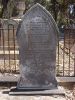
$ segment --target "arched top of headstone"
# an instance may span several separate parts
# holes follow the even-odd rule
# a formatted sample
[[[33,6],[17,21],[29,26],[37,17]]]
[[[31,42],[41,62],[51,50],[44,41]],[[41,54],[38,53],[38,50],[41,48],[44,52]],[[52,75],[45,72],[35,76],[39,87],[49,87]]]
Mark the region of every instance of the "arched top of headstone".
[[[36,4],[29,9],[25,14],[23,18],[18,27],[17,33],[19,33],[22,26],[23,28],[23,26],[26,27],[24,26],[28,24],[25,24],[30,22],[30,20],[31,20],[35,22],[38,22],[38,19],[40,22],[41,18],[45,20],[50,24],[51,28],[55,29],[54,30],[54,33],[58,34],[59,32],[58,28],[54,19],[50,13],[49,11],[48,11],[42,6],[38,3]],[[35,18],[35,19],[34,20],[34,18]]]

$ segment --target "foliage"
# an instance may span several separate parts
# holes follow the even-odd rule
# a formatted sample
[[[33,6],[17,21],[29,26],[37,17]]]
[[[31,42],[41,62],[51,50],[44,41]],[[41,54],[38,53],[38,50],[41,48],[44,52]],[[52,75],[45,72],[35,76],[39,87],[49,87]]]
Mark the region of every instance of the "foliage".
[[[1,11],[0,12],[2,12],[1,15],[1,17],[8,18],[18,14],[19,10],[18,12],[18,8],[17,10],[15,3],[16,5],[16,2],[23,1],[25,1],[25,9],[24,14],[26,11],[27,10],[33,5],[37,3],[39,3],[45,7],[49,12],[51,12],[54,18],[60,27],[61,24],[66,24],[67,22],[66,18],[67,16],[66,17],[68,5],[71,4],[75,3],[75,0],[6,0],[4,1],[8,1],[6,5],[6,7],[3,11],[4,3],[3,5],[2,2],[4,0],[0,0],[0,4],[2,4],[3,6],[0,10],[3,10]]]

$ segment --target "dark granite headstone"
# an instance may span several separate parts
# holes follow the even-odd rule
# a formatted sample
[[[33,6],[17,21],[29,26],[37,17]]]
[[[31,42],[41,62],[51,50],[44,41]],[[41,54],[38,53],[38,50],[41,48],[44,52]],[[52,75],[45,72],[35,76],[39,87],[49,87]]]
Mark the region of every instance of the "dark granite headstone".
[[[17,31],[17,38],[19,46],[20,60],[20,78],[17,85],[17,89],[52,89],[57,87],[57,83],[55,75],[57,73],[55,72],[56,66],[56,49],[57,39],[58,29],[54,20],[49,12],[39,4],[36,4],[25,14],[23,19],[19,25]]]

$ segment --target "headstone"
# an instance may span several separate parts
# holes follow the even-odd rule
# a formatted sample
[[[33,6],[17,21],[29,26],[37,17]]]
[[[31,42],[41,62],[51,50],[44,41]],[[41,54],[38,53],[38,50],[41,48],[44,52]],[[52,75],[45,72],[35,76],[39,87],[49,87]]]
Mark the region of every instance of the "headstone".
[[[56,61],[56,52],[57,36],[58,32],[57,27],[54,20],[50,14],[49,13],[49,12],[44,9],[41,5],[37,4],[36,4],[25,14],[23,19],[21,23],[19,25],[17,32],[17,38],[19,46],[20,60],[20,79],[17,85],[17,88],[20,89],[49,89],[57,87],[57,82],[55,77]]]
[[[25,14],[23,19],[21,23],[19,25],[17,31],[17,38],[19,46],[20,62],[20,78],[17,84],[17,89],[19,92],[20,95],[20,93],[25,94],[47,94],[52,93],[50,94],[57,92],[56,94],[60,93],[60,89],[59,92],[55,90],[54,92],[52,91],[42,91],[44,90],[48,90],[57,89],[57,83],[55,75],[57,73],[55,72],[56,66],[56,49],[57,39],[58,29],[54,20],[49,12],[39,4],[36,4]],[[12,94],[13,89],[12,89],[10,94]],[[15,92],[15,94],[17,94],[16,90],[14,90]],[[20,91],[21,89],[22,91],[21,93]],[[34,91],[39,90],[36,92]],[[30,91],[32,90],[33,92]],[[29,91],[31,92],[28,92]],[[41,92],[38,92],[39,91]]]

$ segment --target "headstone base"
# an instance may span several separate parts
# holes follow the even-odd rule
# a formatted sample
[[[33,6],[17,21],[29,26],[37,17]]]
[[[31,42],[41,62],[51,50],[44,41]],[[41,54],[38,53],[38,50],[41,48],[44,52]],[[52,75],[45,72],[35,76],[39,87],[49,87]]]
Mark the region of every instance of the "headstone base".
[[[30,89],[18,89],[15,87],[11,88],[10,92],[8,93],[11,95],[65,95],[65,91],[64,88],[63,88],[59,86],[58,88],[54,89],[47,90],[47,89],[34,90]]]

